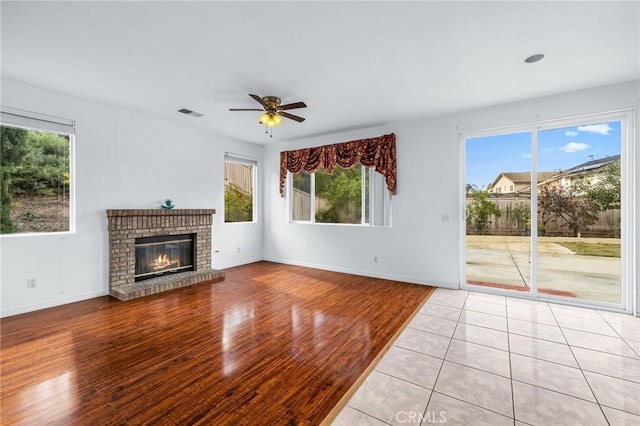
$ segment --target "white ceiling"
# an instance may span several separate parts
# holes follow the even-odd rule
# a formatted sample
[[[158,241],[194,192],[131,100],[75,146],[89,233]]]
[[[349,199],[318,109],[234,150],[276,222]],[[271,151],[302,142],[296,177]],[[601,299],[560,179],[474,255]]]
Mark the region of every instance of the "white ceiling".
[[[640,78],[640,2],[615,2],[180,2],[1,2],[2,73],[4,77],[206,129],[242,140],[264,144],[458,111]],[[281,96],[283,104],[303,100],[309,108],[289,111],[307,118],[304,124],[286,120],[270,140],[257,120],[258,112],[228,112],[228,108],[253,108],[259,106],[248,94]],[[547,58],[535,64],[524,64],[525,56],[545,51]],[[200,119],[179,114],[175,111],[183,106],[204,114]]]

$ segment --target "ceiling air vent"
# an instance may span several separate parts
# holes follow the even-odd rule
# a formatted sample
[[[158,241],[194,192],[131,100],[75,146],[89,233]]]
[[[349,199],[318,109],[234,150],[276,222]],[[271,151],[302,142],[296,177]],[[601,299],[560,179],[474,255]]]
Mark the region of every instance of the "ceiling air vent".
[[[196,117],[201,117],[204,115],[202,114],[185,108],[181,108],[183,109],[179,109],[178,112]]]

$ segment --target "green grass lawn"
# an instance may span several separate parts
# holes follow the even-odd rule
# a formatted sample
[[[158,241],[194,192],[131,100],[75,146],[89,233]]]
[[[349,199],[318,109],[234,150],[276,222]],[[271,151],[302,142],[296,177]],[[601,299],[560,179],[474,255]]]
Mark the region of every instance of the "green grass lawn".
[[[621,258],[621,251],[620,244],[605,244],[595,243],[573,242],[558,242],[558,244],[567,248],[579,255],[591,256],[612,257]]]

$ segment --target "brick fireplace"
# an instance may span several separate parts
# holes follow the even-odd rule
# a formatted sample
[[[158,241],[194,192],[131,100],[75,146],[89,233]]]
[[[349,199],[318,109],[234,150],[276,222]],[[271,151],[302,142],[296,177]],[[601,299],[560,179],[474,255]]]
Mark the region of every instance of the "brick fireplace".
[[[128,300],[208,281],[219,281],[224,279],[224,272],[211,269],[211,240],[214,209],[177,209],[173,210],[151,209],[142,210],[107,210],[109,241],[109,291],[110,295],[121,300]],[[140,259],[136,259],[136,252],[140,252],[140,242],[153,241],[161,249],[163,238],[167,240],[166,246],[176,246],[176,240],[182,241],[181,235],[190,235],[192,239],[193,254],[190,269],[182,272],[178,260],[174,266],[167,258],[167,267],[159,267],[150,278],[147,273],[144,280],[137,281],[136,277],[140,275],[136,267],[136,262],[140,263]]]

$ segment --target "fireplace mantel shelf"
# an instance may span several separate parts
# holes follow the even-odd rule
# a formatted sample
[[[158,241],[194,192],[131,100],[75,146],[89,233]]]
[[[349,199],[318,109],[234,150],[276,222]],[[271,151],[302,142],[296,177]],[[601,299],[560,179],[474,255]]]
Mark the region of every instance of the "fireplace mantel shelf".
[[[212,215],[216,213],[216,209],[170,209],[172,210],[164,209],[107,209],[107,217],[126,216],[169,216],[192,215]]]

